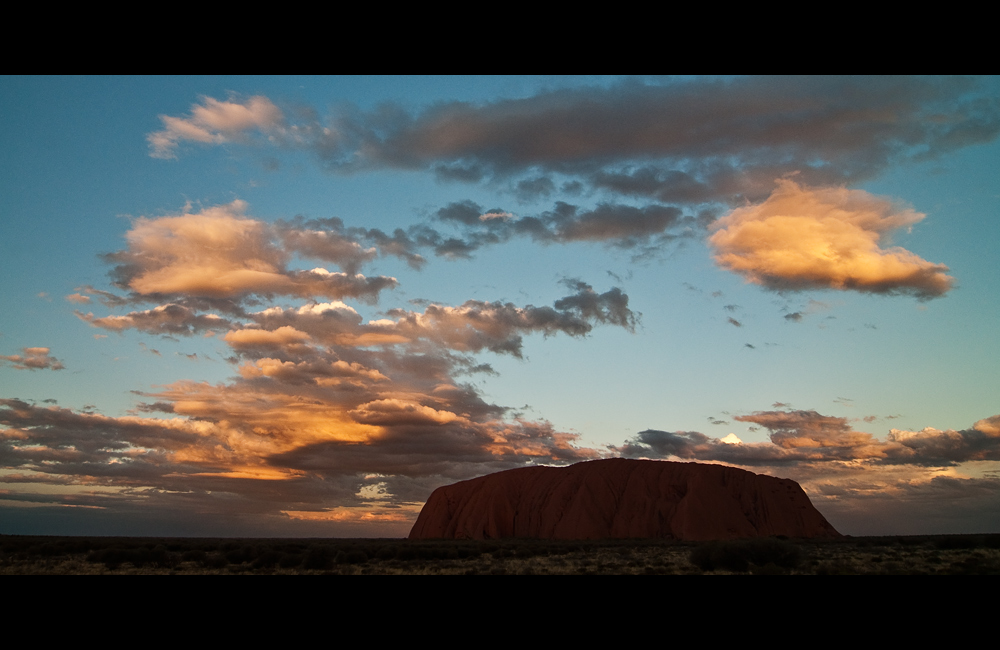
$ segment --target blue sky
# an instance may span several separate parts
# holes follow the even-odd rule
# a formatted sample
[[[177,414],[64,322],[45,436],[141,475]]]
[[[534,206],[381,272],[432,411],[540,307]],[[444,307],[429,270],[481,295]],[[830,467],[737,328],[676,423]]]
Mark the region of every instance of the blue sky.
[[[5,78],[0,83],[2,189],[0,319],[0,508],[3,533],[403,536],[433,487],[502,469],[616,456],[725,463],[797,480],[831,522],[846,534],[997,532],[1000,510],[997,322],[1000,89],[996,78],[246,78]]]

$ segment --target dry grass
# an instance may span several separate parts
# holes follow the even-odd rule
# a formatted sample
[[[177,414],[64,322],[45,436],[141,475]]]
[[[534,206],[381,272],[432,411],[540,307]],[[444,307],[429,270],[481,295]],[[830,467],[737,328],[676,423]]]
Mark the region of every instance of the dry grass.
[[[418,541],[383,539],[212,539],[180,538],[103,538],[0,536],[0,574],[92,575],[279,574],[366,575],[649,575],[742,573],[811,575],[1000,574],[1000,535],[954,535],[942,536],[848,538],[825,541],[772,539],[698,543],[656,540],[545,541],[535,540],[455,541],[446,540]]]

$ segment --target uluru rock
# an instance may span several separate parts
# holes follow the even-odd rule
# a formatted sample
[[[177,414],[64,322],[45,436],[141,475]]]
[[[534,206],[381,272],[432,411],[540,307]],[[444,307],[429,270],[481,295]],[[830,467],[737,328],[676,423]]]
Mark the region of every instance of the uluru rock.
[[[757,474],[733,467],[695,463],[623,459],[618,458],[584,462],[565,467],[529,467],[504,471],[438,488],[428,499],[409,535],[410,539],[448,538],[465,539],[529,538],[556,539],[653,538],[688,540],[711,540],[784,535],[793,538],[840,537],[839,533],[830,525],[795,481]]]

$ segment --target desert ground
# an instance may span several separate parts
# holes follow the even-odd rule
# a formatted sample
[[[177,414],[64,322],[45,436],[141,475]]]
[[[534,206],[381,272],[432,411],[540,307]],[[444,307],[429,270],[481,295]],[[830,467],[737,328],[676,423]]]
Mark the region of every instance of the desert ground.
[[[0,574],[17,575],[186,575],[190,574],[249,575],[654,575],[693,574],[807,575],[1000,574],[1000,534],[878,537],[849,537],[821,540],[770,538],[696,543],[665,540],[593,540],[551,541],[518,539],[481,541],[463,540],[337,539],[244,539],[64,537],[0,535]]]

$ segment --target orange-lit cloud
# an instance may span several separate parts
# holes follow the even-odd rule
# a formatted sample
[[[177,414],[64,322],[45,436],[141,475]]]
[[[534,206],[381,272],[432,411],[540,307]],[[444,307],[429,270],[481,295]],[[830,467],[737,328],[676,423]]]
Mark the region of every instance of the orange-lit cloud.
[[[348,362],[341,360],[330,362],[316,360],[312,361],[294,362],[271,358],[262,358],[241,366],[239,372],[244,378],[263,377],[272,377],[288,383],[304,383],[311,382],[321,386],[336,386],[347,381],[356,385],[376,381],[388,381],[387,377],[377,370],[368,368],[357,362]]]
[[[287,295],[336,299],[348,297],[374,301],[381,290],[395,287],[396,279],[383,276],[369,277],[356,273],[332,272],[322,268],[307,270],[290,270],[286,268],[291,255],[276,240],[276,235],[269,224],[245,217],[246,202],[238,201],[172,217],[137,219],[127,235],[128,249],[106,256],[117,265],[114,272],[118,284],[139,296],[184,296],[189,298],[240,299],[249,295]]]
[[[157,158],[174,158],[178,143],[185,140],[208,144],[222,144],[240,136],[244,132],[254,129],[266,132],[276,129],[285,121],[280,109],[264,96],[254,96],[244,102],[220,101],[208,97],[204,98],[202,104],[192,106],[190,117],[182,118],[160,115],[165,128],[146,136],[150,146],[150,156]]]
[[[231,346],[237,350],[254,348],[253,349],[276,347],[302,348],[300,347],[310,340],[310,335],[288,326],[284,326],[272,331],[257,329],[243,329],[230,331],[222,338]]]
[[[341,507],[314,511],[297,511],[287,510],[282,512],[292,519],[311,521],[329,521],[368,524],[391,524],[404,523],[410,526],[419,513],[419,508],[411,507],[407,508],[377,509],[370,507]]]
[[[722,267],[742,275],[749,281],[776,290],[795,290],[824,288],[875,293],[909,293],[924,299],[943,296],[955,283],[944,265],[931,263],[906,250],[896,247],[882,248],[883,240],[893,231],[909,227],[923,219],[924,215],[863,191],[838,187],[808,188],[786,179],[778,182],[778,187],[764,203],[739,208],[712,224],[709,242],[715,250],[715,260]]]
[[[363,404],[349,413],[354,420],[361,423],[385,426],[402,424],[413,425],[438,425],[453,422],[460,417],[449,411],[438,410],[413,402],[396,399],[381,399]]]
[[[390,310],[387,318],[365,322],[358,311],[340,300],[249,312],[238,305],[204,298],[229,297],[253,285],[212,293],[204,285],[225,277],[225,271],[254,259],[257,271],[281,274],[286,253],[268,225],[243,218],[232,204],[197,214],[138,222],[130,233],[129,249],[112,257],[120,283],[133,291],[127,301],[159,300],[167,290],[173,302],[120,315],[76,314],[93,326],[120,332],[132,330],[167,336],[212,332],[230,349],[239,374],[220,384],[181,380],[144,394],[133,415],[113,417],[10,400],[0,401],[0,467],[21,472],[19,481],[76,487],[98,483],[115,494],[91,497],[86,505],[121,508],[151,494],[189,493],[190,507],[210,511],[228,505],[233,497],[261,516],[285,512],[296,519],[358,524],[415,517],[415,507],[439,484],[531,463],[560,463],[597,457],[598,451],[580,446],[576,435],[516,417],[507,408],[486,402],[476,388],[456,378],[480,367],[470,355],[484,350],[519,355],[525,334],[583,336],[599,323],[633,329],[639,317],[628,308],[628,296],[616,288],[600,294],[581,280],[566,280],[570,293],[546,308],[470,300],[460,306],[430,305],[422,312]],[[207,268],[216,274],[197,285],[187,281],[187,272]],[[324,252],[356,259],[359,248],[339,245]],[[176,283],[149,295],[141,292],[149,280]],[[379,510],[355,517],[372,498],[380,502]],[[211,312],[220,304],[228,309],[223,316]]]
[[[972,428],[990,437],[1000,437],[1000,415],[997,415],[977,421]]]
[[[212,332],[232,350],[239,375],[220,385],[182,380],[148,393],[135,412],[170,414],[170,421],[152,417],[108,418],[11,402],[3,412],[12,463],[57,483],[76,484],[111,465],[124,477],[118,484],[168,490],[187,480],[206,489],[257,498],[261,493],[282,494],[281,512],[329,512],[317,504],[334,485],[340,507],[352,507],[371,497],[373,475],[387,505],[406,509],[440,483],[534,462],[566,462],[596,457],[599,452],[579,446],[575,435],[512,416],[509,409],[486,402],[475,388],[455,378],[480,367],[470,355],[486,350],[519,356],[525,334],[584,336],[600,323],[633,330],[638,320],[624,292],[616,288],[600,293],[581,280],[564,280],[570,294],[545,307],[470,300],[458,306],[431,304],[421,312],[389,310],[386,318],[368,321],[339,298],[292,307],[272,306],[250,313],[240,303],[253,304],[277,285],[302,279],[285,268],[291,252],[311,254],[348,269],[372,259],[371,250],[354,245],[337,223],[332,239],[305,223],[270,225],[243,217],[244,204],[236,203],[191,214],[137,221],[128,236],[129,248],[110,257],[119,286],[130,290],[129,303],[170,299],[169,303],[120,315],[76,314],[93,326],[120,332],[131,330],[170,336]],[[110,451],[81,465],[59,463],[77,430],[101,427],[108,432],[101,448]],[[168,449],[145,444],[152,434],[166,426],[174,433],[174,443]],[[300,515],[340,521],[340,516]],[[319,269],[312,274],[325,278],[333,273]],[[304,506],[289,509],[298,498]]]
[[[22,354],[18,355],[0,355],[0,360],[7,361],[15,368],[32,370],[43,369],[60,370],[64,369],[64,365],[57,359],[49,355],[50,348],[44,347],[31,347],[29,348],[22,348]]]

